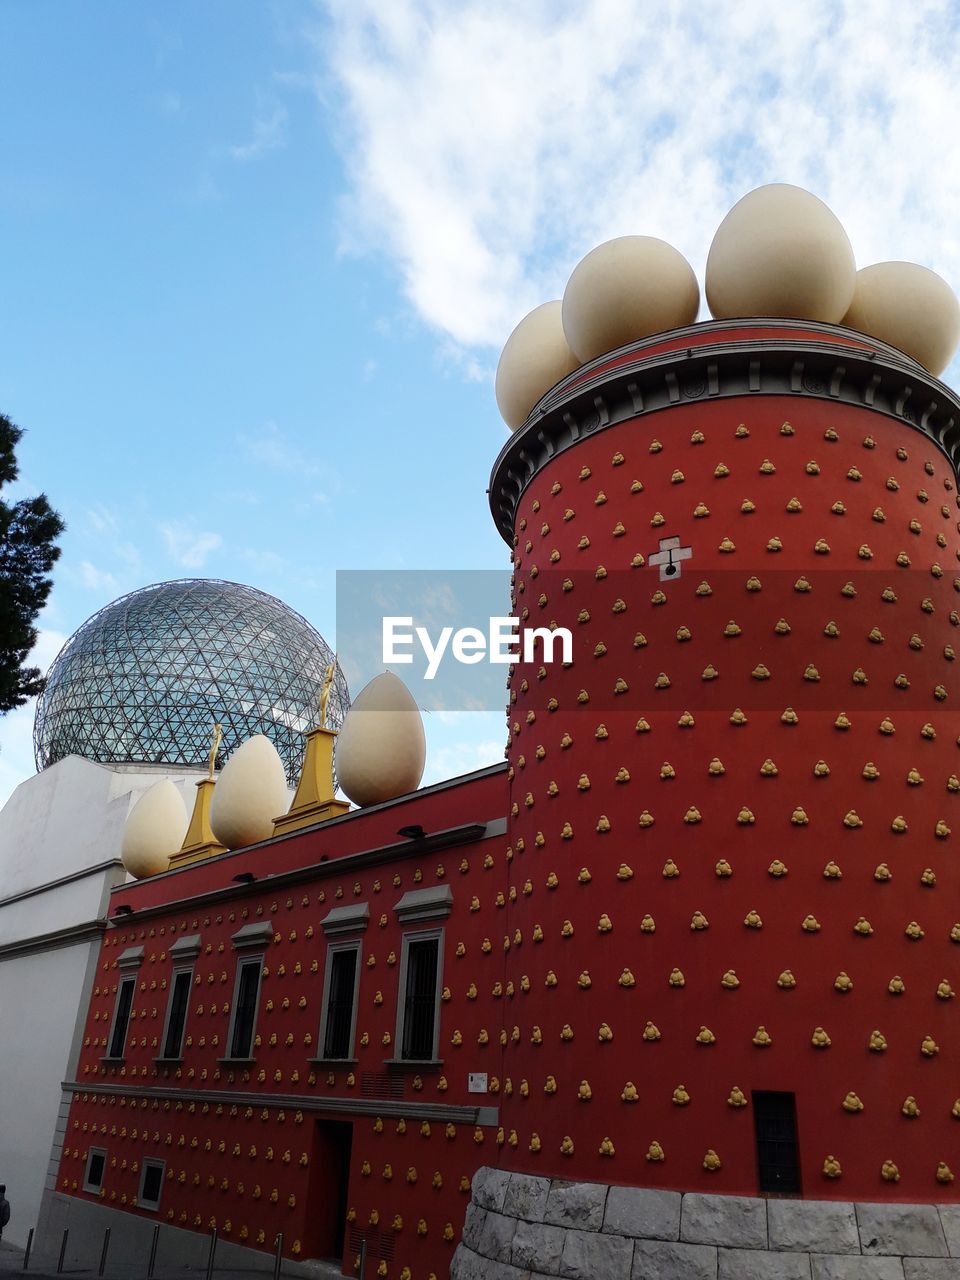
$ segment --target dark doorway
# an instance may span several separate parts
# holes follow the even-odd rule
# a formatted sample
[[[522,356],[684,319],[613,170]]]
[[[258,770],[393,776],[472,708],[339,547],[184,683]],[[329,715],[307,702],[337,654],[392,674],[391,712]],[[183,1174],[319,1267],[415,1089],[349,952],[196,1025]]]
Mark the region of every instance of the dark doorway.
[[[774,1195],[799,1195],[801,1188],[796,1119],[795,1094],[785,1092],[754,1092],[752,1096],[754,1116],[758,1171],[758,1185],[761,1192]]]
[[[309,1236],[305,1252],[308,1257],[341,1260],[344,1251],[347,1204],[352,1142],[352,1124],[338,1121],[318,1120],[315,1125],[308,1198]]]

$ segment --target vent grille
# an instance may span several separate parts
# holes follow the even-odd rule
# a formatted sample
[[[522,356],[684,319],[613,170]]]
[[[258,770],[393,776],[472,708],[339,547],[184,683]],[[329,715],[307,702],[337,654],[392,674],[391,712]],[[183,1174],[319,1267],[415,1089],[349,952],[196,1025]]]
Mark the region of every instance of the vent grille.
[[[368,1260],[375,1259],[381,1261],[392,1262],[394,1257],[395,1243],[395,1238],[392,1233],[382,1232],[377,1228],[370,1226],[362,1228],[352,1225],[349,1234],[349,1250],[354,1257],[360,1254],[362,1239],[366,1239]]]
[[[361,1072],[359,1086],[360,1096],[364,1098],[379,1098],[393,1100],[401,1100],[405,1095],[405,1077],[401,1075],[394,1075],[389,1073]]]

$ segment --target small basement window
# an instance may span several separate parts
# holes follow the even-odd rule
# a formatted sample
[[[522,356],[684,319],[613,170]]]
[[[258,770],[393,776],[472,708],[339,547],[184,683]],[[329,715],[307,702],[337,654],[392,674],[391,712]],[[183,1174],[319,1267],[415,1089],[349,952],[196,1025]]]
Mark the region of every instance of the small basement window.
[[[158,1210],[162,1191],[165,1168],[165,1161],[147,1158],[143,1161],[141,1174],[140,1191],[138,1199],[138,1204],[140,1208],[151,1210]]]
[[[103,1185],[106,1167],[107,1151],[101,1148],[89,1148],[83,1184],[83,1191],[98,1194]]]
[[[754,1092],[752,1096],[758,1168],[758,1187],[760,1192],[775,1195],[800,1195],[801,1188],[796,1117],[795,1095],[791,1092]]]

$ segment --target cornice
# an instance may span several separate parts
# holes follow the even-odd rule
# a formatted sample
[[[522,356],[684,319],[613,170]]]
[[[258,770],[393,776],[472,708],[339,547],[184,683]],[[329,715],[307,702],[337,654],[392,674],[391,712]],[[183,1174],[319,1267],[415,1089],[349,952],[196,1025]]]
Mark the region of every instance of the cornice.
[[[499,1112],[496,1105],[472,1105],[433,1103],[412,1099],[367,1098],[354,1095],[313,1095],[226,1090],[208,1090],[167,1087],[127,1086],[71,1080],[62,1082],[62,1090],[73,1095],[89,1095],[93,1098],[109,1096],[180,1103],[201,1103],[245,1107],[249,1106],[301,1111],[305,1113],[332,1113],[365,1116],[402,1116],[408,1119],[480,1125],[497,1125]]]
[[[788,320],[751,319],[703,323],[648,339],[603,356],[569,375],[541,399],[522,428],[510,437],[493,466],[489,492],[490,509],[503,539],[512,546],[516,507],[528,484],[551,459],[583,439],[629,419],[647,416],[679,404],[768,395],[794,396],[863,407],[922,433],[948,458],[955,473],[960,469],[960,401],[955,392],[895,348],[840,327]],[[744,331],[769,330],[770,336],[744,337]],[[655,350],[678,340],[682,344],[669,351]],[[791,337],[774,335],[790,329]]]

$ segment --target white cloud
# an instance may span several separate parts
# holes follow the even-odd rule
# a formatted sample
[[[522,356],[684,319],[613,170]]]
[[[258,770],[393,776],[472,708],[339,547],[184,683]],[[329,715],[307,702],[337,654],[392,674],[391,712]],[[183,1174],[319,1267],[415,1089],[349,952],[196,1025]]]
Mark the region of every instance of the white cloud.
[[[258,430],[241,433],[236,437],[245,454],[251,461],[278,471],[292,473],[303,476],[315,476],[320,470],[317,460],[307,458],[299,448],[292,444],[273,421],[268,421]]]
[[[189,522],[170,522],[159,527],[169,553],[182,567],[190,569],[199,569],[203,567],[211,553],[217,550],[222,544],[221,534],[209,531],[199,532]]]
[[[38,633],[37,639],[27,659],[27,665],[37,666],[45,674],[68,638],[64,633],[51,629],[41,629]]]
[[[585,0],[573,6],[538,0],[519,7],[510,0],[390,0],[325,0],[328,19],[316,49],[339,93],[341,138],[351,185],[342,231],[347,249],[386,252],[398,267],[408,299],[422,320],[461,347],[498,346],[527,309],[559,294],[581,255],[609,236],[634,232],[661,236],[685,252],[700,276],[713,233],[728,208],[749,189],[766,181],[788,181],[809,187],[829,203],[847,227],[860,265],[889,258],[917,259],[960,286],[960,154],[954,142],[960,111],[960,53],[955,8],[945,0],[810,0],[772,5],[767,1]],[[338,96],[322,80],[318,91],[328,104]]]
[[[115,592],[118,586],[117,579],[110,572],[99,568],[89,561],[83,560],[78,564],[77,573],[83,586],[91,590],[101,592]]]
[[[253,160],[266,152],[286,147],[286,132],[288,113],[284,105],[276,104],[268,111],[262,108],[255,117],[250,139],[246,143],[229,147],[228,152],[233,159],[243,162]]]

